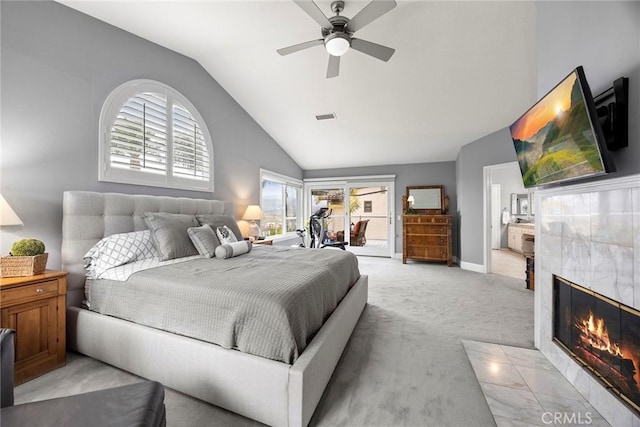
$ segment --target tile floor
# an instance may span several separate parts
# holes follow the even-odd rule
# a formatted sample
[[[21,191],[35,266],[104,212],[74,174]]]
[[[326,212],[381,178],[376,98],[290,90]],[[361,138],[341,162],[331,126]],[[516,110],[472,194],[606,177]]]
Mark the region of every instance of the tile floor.
[[[491,250],[491,272],[497,274],[515,278],[525,280],[526,262],[524,256],[508,249]]]
[[[553,426],[584,426],[601,427],[610,426],[584,398],[539,351],[535,350],[474,341],[462,340],[464,347],[498,427]]]

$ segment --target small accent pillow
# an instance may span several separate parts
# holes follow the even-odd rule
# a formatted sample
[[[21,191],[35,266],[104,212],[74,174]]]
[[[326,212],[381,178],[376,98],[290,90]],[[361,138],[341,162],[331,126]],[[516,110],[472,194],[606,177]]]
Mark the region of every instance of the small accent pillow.
[[[228,227],[225,225],[226,226],[218,227],[216,230],[216,234],[220,243],[220,244],[224,244],[238,242],[238,240],[236,236],[232,230]]]
[[[229,215],[217,214],[201,214],[196,216],[200,224],[200,225],[209,224],[213,230],[217,230],[218,227],[227,226],[234,234],[238,240],[242,240],[242,233],[237,223],[234,218]]]
[[[198,251],[190,240],[187,230],[190,227],[197,227],[199,224],[194,215],[150,212],[146,212],[144,220],[151,233],[153,241],[163,261],[187,256],[198,255]]]
[[[219,246],[219,242],[215,232],[213,230],[207,223],[199,227],[191,227],[187,230],[189,237],[196,248],[199,254],[210,258],[215,255],[215,249]]]
[[[227,243],[219,245],[215,250],[215,256],[218,258],[225,259],[233,257],[250,252],[252,247],[252,242],[243,240],[231,243]]]
[[[134,232],[114,234],[102,239],[91,248],[84,256],[86,262],[85,267],[90,277],[97,277],[110,268],[119,266],[130,262],[152,258],[157,258],[159,254],[152,241],[151,234],[152,233],[148,230]]]

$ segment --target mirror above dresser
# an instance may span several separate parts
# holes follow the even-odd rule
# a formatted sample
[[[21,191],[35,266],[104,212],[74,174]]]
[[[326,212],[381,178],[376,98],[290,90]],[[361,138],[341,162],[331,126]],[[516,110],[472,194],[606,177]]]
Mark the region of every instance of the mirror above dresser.
[[[408,213],[421,214],[446,214],[448,211],[448,198],[445,193],[443,185],[432,185],[428,186],[406,186],[406,194],[403,200],[403,211]]]

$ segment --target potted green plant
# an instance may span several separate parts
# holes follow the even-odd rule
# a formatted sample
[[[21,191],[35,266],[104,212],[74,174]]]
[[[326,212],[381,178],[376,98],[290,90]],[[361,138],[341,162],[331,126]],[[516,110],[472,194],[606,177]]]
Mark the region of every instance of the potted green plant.
[[[26,238],[14,242],[9,256],[3,256],[0,261],[0,272],[2,277],[6,277],[29,276],[42,273],[46,268],[48,255],[45,251],[45,246],[43,242],[37,239],[30,238]]]

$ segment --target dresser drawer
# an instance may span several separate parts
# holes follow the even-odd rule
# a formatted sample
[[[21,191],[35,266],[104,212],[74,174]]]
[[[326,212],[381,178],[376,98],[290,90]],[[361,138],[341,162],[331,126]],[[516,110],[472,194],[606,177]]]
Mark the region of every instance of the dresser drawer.
[[[427,215],[429,216],[421,215],[406,215],[402,218],[405,224],[450,224],[450,217],[446,215]]]
[[[406,234],[408,235],[412,234],[417,235],[442,235],[447,236],[448,226],[444,225],[405,225]]]
[[[3,306],[26,299],[30,300],[42,298],[46,298],[57,295],[58,291],[58,280],[50,280],[12,289],[2,290],[1,295]]]
[[[446,247],[447,243],[447,239],[446,235],[438,236],[432,236],[410,235],[406,235],[407,246],[442,246]]]
[[[413,247],[407,247],[407,258],[427,259],[432,260],[448,260],[447,246],[435,246],[427,247],[415,246]]]

